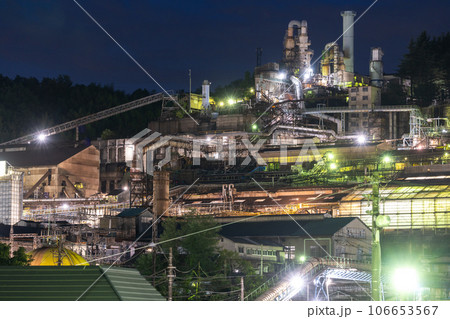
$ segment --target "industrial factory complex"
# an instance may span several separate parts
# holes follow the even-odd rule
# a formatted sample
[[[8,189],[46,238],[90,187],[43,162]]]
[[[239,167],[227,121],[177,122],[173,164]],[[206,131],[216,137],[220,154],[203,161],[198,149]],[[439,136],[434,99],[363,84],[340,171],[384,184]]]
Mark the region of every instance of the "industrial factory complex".
[[[270,278],[260,288],[242,293],[242,300],[369,300],[366,291],[376,300],[396,300],[397,296],[391,284],[394,275],[386,271],[396,256],[413,261],[422,279],[411,297],[417,300],[448,300],[450,296],[450,246],[450,126],[448,120],[450,105],[436,103],[429,107],[419,107],[411,96],[411,80],[383,73],[383,47],[373,47],[357,53],[368,57],[367,71],[361,75],[354,71],[355,11],[344,11],[335,19],[342,19],[343,38],[334,42],[308,37],[308,21],[286,21],[287,28],[280,48],[282,60],[262,64],[259,49],[254,70],[254,85],[226,99],[216,98],[209,80],[202,81],[202,94],[155,94],[0,144],[0,242],[10,245],[12,253],[22,247],[33,256],[32,265],[48,271],[53,266],[65,265],[74,267],[54,267],[56,272],[67,274],[67,285],[74,285],[79,267],[89,265],[89,275],[106,273],[112,263],[117,274],[123,271],[142,288],[142,294],[132,294],[133,287],[123,288],[111,272],[100,281],[108,292],[86,294],[86,300],[164,300],[162,296],[130,266],[137,257],[146,253],[167,254],[158,244],[165,219],[172,217],[182,220],[188,215],[210,216],[221,225],[219,246],[237,254],[252,265],[256,274]],[[153,103],[161,103],[161,116],[132,137],[94,140],[88,145],[73,140],[72,146],[41,146],[53,135],[81,127]],[[406,97],[402,104],[385,105],[382,98],[391,82],[400,86]],[[295,290],[283,276],[288,270],[300,273],[309,290]],[[34,294],[9,294],[0,279],[0,300],[33,300]],[[21,269],[11,267],[8,287],[16,285],[14,281]],[[324,41],[323,52],[312,52],[311,41]],[[43,299],[58,300],[58,294],[49,293]],[[83,292],[73,288],[67,299]],[[39,291],[35,283],[30,283],[30,291]]]

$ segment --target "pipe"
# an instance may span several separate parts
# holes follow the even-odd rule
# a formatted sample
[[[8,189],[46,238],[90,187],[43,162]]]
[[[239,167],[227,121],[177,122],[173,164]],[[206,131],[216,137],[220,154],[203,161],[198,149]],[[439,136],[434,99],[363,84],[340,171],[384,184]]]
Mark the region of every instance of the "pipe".
[[[293,83],[295,87],[296,92],[296,96],[297,100],[302,100],[303,98],[302,81],[301,83],[300,79],[294,76],[291,76],[290,78]],[[299,106],[300,104],[300,109],[304,109],[304,101],[300,101]]]

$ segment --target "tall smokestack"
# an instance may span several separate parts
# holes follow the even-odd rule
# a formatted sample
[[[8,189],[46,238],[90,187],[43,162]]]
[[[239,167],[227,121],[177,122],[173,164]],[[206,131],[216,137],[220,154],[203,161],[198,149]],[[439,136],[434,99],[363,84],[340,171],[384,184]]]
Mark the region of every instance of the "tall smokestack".
[[[381,48],[379,47],[375,47],[377,48],[372,48],[372,58],[371,60],[369,69],[370,73],[370,84],[373,86],[378,87],[382,87],[383,85],[383,64],[382,60],[383,52]]]
[[[204,80],[202,84],[202,107],[206,110],[208,110],[210,105],[210,84],[211,84],[208,80]]]
[[[353,11],[342,11],[341,14],[343,18],[343,47],[344,57],[345,71],[353,73],[354,71],[354,29],[353,25],[354,21],[354,17],[357,13]]]

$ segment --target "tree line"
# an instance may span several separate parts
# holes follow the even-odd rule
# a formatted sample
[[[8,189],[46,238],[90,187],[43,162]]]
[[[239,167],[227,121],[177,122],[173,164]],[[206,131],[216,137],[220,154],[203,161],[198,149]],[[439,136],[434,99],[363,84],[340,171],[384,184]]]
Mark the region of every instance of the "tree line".
[[[450,32],[445,33],[440,36],[431,38],[424,30],[417,38],[410,41],[407,52],[401,61],[398,68],[398,75],[402,77],[411,79],[411,94],[415,101],[420,106],[430,106],[435,100],[441,102],[450,98]]]
[[[138,89],[130,94],[117,90],[111,85],[103,85],[92,83],[88,85],[73,84],[69,76],[60,76],[56,78],[44,78],[40,80],[33,77],[27,78],[18,76],[13,79],[0,75],[0,143],[36,132],[40,130],[85,116],[137,99],[156,93],[155,91],[150,92],[144,89]],[[108,137],[127,137],[133,135],[147,125],[149,121],[156,119],[160,113],[161,104],[157,103],[117,115],[85,126],[80,128],[80,138],[89,140],[99,138],[107,128]],[[75,132],[68,132],[63,135],[64,138],[73,140]]]

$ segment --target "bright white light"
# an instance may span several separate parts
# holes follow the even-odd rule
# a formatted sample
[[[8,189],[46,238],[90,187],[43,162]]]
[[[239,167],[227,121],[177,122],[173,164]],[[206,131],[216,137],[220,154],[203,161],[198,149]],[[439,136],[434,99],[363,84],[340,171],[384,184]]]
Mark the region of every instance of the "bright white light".
[[[62,205],[63,210],[64,209],[68,209],[69,208],[69,204],[65,203]]]
[[[122,189],[125,191],[129,190],[128,189],[128,187],[126,184],[125,187],[124,185]]]
[[[206,139],[207,142],[210,142],[211,141],[211,137],[208,136]]]
[[[364,135],[361,135],[357,136],[357,143],[360,144],[365,144],[366,140],[366,137]]]
[[[304,283],[303,278],[300,276],[296,276],[290,279],[290,284],[293,288],[297,290],[303,287]]]
[[[44,142],[46,139],[46,135],[42,133],[41,132],[38,136],[38,140],[41,142]]]
[[[309,69],[305,69],[307,70],[305,71],[303,76],[304,80],[308,80],[313,74],[313,70],[311,68],[307,68]]]
[[[447,133],[447,130],[443,129],[442,132],[443,133]]]
[[[416,270],[412,268],[400,268],[395,271],[393,281],[394,286],[396,290],[403,292],[414,292],[415,290],[419,288],[418,276]]]
[[[279,74],[278,72],[277,78],[281,80],[285,79],[287,75],[285,72],[280,72]]]

